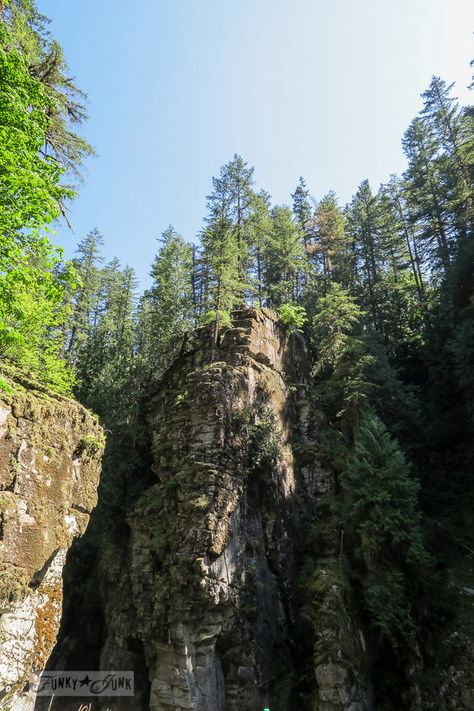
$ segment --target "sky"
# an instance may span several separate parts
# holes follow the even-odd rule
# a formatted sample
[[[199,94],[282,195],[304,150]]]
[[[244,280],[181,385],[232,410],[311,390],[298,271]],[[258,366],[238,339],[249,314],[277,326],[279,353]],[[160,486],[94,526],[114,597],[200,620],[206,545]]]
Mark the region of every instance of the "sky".
[[[69,215],[74,233],[59,225],[57,238],[71,258],[80,239],[95,226],[104,234],[106,260],[114,256],[134,267],[142,286],[148,286],[148,272],[162,232],[171,223],[188,241],[195,241],[205,215],[212,177],[236,152],[255,167],[256,188],[269,190],[275,204],[289,204],[300,174],[316,200],[334,189],[343,204],[350,199],[362,180],[368,177],[374,188],[405,167],[401,144],[402,134],[421,107],[421,95],[434,73],[455,84],[455,94],[465,104],[473,101],[467,88],[471,75],[469,63],[474,56],[474,3],[470,0],[138,0],[133,3],[122,0],[36,0],[40,10],[52,19],[51,31],[63,46],[73,76],[88,95],[89,121],[82,131],[98,152],[87,164],[85,180]]]

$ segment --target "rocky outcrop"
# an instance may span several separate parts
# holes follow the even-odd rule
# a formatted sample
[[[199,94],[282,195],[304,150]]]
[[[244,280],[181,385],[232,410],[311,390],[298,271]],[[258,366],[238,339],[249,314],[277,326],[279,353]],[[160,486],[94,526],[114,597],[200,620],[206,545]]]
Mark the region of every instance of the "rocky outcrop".
[[[0,704],[2,709],[30,710],[34,703],[28,687],[35,674],[43,669],[56,641],[62,611],[62,571],[67,551],[73,540],[86,529],[90,512],[95,505],[103,440],[102,431],[96,419],[76,402],[50,393],[9,369],[0,394],[0,635]]]
[[[338,536],[336,528],[319,543],[319,580],[314,580],[314,566],[303,572],[311,525],[317,518],[321,499],[334,488],[333,477],[318,464],[318,447],[308,394],[309,356],[301,335],[287,332],[272,313],[263,309],[240,312],[232,328],[226,331],[217,350],[211,348],[210,335],[204,328],[195,349],[179,358],[165,376],[150,406],[150,431],[154,479],[129,506],[120,536],[108,537],[97,570],[106,634],[99,661],[102,670],[135,669],[137,694],[132,702],[114,700],[113,708],[161,711],[251,711],[268,706],[272,711],[339,711],[368,709],[363,688],[363,636],[349,614],[337,570]]]

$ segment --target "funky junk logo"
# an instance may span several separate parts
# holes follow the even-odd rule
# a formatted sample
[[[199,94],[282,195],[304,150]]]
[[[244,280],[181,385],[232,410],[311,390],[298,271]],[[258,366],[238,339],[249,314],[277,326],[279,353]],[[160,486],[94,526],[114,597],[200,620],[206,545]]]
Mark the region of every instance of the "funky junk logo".
[[[61,672],[44,672],[40,674],[35,685],[36,696],[91,696],[96,697],[100,696],[111,697],[134,696],[134,671],[63,671]]]

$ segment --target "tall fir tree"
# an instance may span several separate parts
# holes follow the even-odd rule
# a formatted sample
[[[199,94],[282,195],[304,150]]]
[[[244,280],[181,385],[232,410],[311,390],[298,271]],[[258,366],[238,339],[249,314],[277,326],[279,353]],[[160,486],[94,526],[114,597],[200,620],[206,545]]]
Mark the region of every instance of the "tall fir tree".
[[[305,275],[309,269],[304,248],[301,230],[292,218],[291,210],[287,207],[275,206],[272,211],[272,227],[271,232],[266,242],[265,255],[267,290],[270,306],[278,307],[285,303],[298,302],[301,296]]]
[[[140,348],[139,353],[148,378],[158,378],[170,363],[181,345],[183,337],[194,329],[196,316],[195,312],[196,294],[195,271],[196,263],[194,250],[170,225],[162,234],[160,248],[151,268],[152,285],[143,296],[139,314],[139,330]]]
[[[303,237],[304,246],[307,247],[311,241],[314,235],[314,227],[313,212],[307,187],[304,179],[300,176],[295,192],[291,194],[292,200],[292,207],[295,220]]]
[[[444,179],[441,162],[438,156],[439,147],[435,133],[431,127],[418,117],[413,120],[403,139],[403,148],[408,161],[408,168],[404,176],[414,219],[418,228],[421,258],[428,264],[432,272],[445,275],[449,269],[455,248],[455,236],[452,217],[449,212],[449,187]]]
[[[354,258],[353,247],[351,237],[346,231],[345,218],[339,206],[334,192],[329,192],[317,205],[315,213],[316,231],[315,242],[317,246],[317,253],[320,257],[323,274],[329,278],[341,283],[345,288],[349,288],[353,280]]]

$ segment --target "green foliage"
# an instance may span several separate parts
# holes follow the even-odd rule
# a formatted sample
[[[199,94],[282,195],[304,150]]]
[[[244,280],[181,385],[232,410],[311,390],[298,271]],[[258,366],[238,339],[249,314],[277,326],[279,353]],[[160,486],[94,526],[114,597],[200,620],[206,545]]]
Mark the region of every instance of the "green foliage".
[[[0,391],[10,394],[13,393],[13,389],[10,385],[5,379],[0,377]]]
[[[50,34],[48,30],[49,19],[37,11],[35,0],[7,0],[3,5],[3,15],[1,19],[8,29],[11,43],[20,53],[32,78],[40,84],[48,101],[48,119],[45,130],[44,152],[54,157],[54,164],[58,165],[76,177],[81,177],[81,169],[85,158],[94,153],[93,149],[85,139],[77,134],[76,130],[87,118],[85,107],[86,94],[76,86],[72,78],[61,46]]]
[[[349,538],[353,540],[355,553],[360,569],[359,577],[363,591],[363,598],[370,622],[381,638],[386,640],[395,648],[400,645],[411,646],[417,626],[416,615],[416,598],[412,597],[415,579],[425,578],[430,567],[430,559],[426,551],[421,528],[421,514],[418,508],[419,485],[414,480],[398,443],[392,439],[380,419],[372,414],[365,414],[355,438],[354,448],[341,482],[345,494],[344,515],[344,526]]]
[[[185,391],[176,394],[174,401],[174,407],[177,407],[187,400],[186,399],[189,397],[189,391],[187,390],[183,390]]]
[[[313,261],[319,263],[323,274],[347,288],[354,282],[354,261],[351,234],[347,232],[344,215],[339,207],[334,193],[330,192],[318,203],[315,214],[316,226],[316,241],[313,249]]]
[[[59,184],[61,170],[56,161],[39,153],[45,140],[50,102],[40,82],[31,77],[24,59],[17,50],[9,48],[10,36],[0,22],[0,199],[2,207],[0,215],[0,233],[3,258],[6,239],[11,240],[13,235],[20,244],[24,241],[19,230],[38,229],[60,215],[59,203],[72,194]]]
[[[307,320],[306,312],[303,306],[293,303],[285,303],[280,306],[278,310],[278,315],[280,320],[290,331],[301,332],[304,325]]]
[[[103,452],[105,448],[106,442],[105,434],[101,431],[99,435],[88,433],[84,435],[79,445],[79,449],[86,454],[89,459],[92,458],[98,454]]]
[[[160,248],[151,268],[152,286],[145,293],[142,299],[139,312],[138,333],[142,366],[145,372],[145,378],[158,377],[173,359],[182,339],[195,326],[196,316],[194,309],[192,273],[193,261],[193,249],[170,225],[162,235]]]
[[[60,203],[72,193],[60,184],[61,170],[56,161],[41,152],[47,130],[50,101],[41,83],[31,76],[24,59],[18,51],[10,46],[11,38],[5,26],[0,24],[0,353],[33,373],[36,377],[60,391],[69,392],[73,379],[72,372],[61,357],[63,333],[68,310],[64,303],[65,295],[75,280],[74,268],[62,262],[62,253],[39,231],[60,214]]]
[[[255,413],[250,410],[239,413],[237,419],[243,427],[246,443],[246,457],[249,469],[251,472],[267,474],[275,470],[276,464],[280,451],[280,443],[278,433],[276,429],[274,413],[269,405],[263,403]]]
[[[238,155],[233,161],[222,167],[219,178],[213,178],[214,191],[208,198],[209,213],[206,222],[206,227],[202,234],[202,258],[206,265],[205,290],[205,313],[212,313],[212,320],[209,316],[204,319],[215,324],[213,339],[216,344],[220,328],[229,322],[231,312],[240,304],[245,302],[244,294],[249,288],[246,271],[249,245],[246,239],[246,228],[245,215],[250,206],[250,185],[251,177]]]
[[[368,574],[365,584],[365,596],[364,603],[369,616],[371,626],[376,632],[380,640],[386,640],[397,649],[402,642],[408,644],[412,641],[417,630],[413,617],[412,607],[405,580],[401,571],[394,569],[387,570],[380,570],[375,573]]]
[[[328,286],[326,294],[319,299],[317,311],[312,320],[311,336],[316,357],[314,369],[314,374],[317,378],[315,384],[315,393],[323,401],[329,424],[335,425],[338,420],[345,435],[349,437],[357,429],[361,409],[366,402],[372,387],[367,375],[367,369],[374,361],[361,334],[361,322],[363,313],[353,297],[337,282],[331,282]]]
[[[309,191],[303,178],[300,176],[299,181],[294,193],[291,194],[293,202],[292,207],[296,222],[303,236],[304,245],[306,246],[313,236],[314,226],[313,216],[309,196]]]
[[[318,354],[316,372],[336,367],[346,353],[350,343],[350,335],[362,316],[363,312],[357,304],[355,298],[350,293],[337,283],[329,283],[326,294],[319,299],[317,314],[313,317],[312,328],[312,333],[314,344]]]
[[[215,323],[219,323],[219,330],[230,328],[232,324],[231,315],[229,311],[225,310],[217,310],[211,309],[203,314],[201,318],[201,324],[204,326],[209,325]]]
[[[271,230],[267,236],[264,249],[266,280],[266,290],[269,305],[276,306],[297,300],[300,296],[304,281],[305,275],[309,267],[305,255],[301,231],[293,219],[290,208],[275,206],[271,214]]]
[[[84,275],[83,281],[73,296],[74,309],[72,322],[74,337],[70,340],[68,353],[75,366],[78,378],[77,392],[81,400],[101,416],[114,404],[114,411],[126,421],[130,405],[127,391],[134,366],[133,358],[134,344],[134,298],[135,280],[133,270],[128,267],[122,268],[118,260],[113,260],[99,271],[97,263],[89,263],[90,253],[87,248],[82,258],[76,262],[79,272]]]

